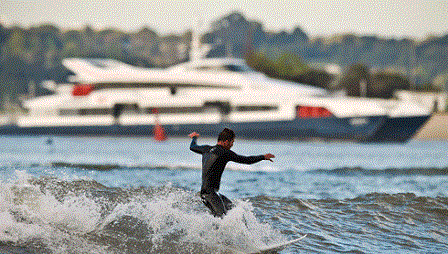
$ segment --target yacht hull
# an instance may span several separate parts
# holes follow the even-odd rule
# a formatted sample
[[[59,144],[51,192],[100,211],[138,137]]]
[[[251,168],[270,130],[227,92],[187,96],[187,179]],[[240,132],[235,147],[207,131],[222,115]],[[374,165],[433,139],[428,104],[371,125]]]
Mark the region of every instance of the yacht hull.
[[[372,142],[405,142],[413,137],[420,128],[429,120],[430,116],[416,116],[414,117],[398,117],[392,118],[388,117],[385,122],[382,128],[381,128],[372,136],[365,141]]]
[[[327,118],[299,118],[288,121],[265,121],[243,122],[224,122],[209,124],[205,123],[189,124],[162,124],[168,137],[181,136],[185,136],[194,131],[201,133],[202,136],[213,137],[217,137],[218,133],[225,127],[231,128],[235,131],[238,138],[251,139],[287,139],[310,140],[344,140],[364,142],[405,142],[411,138],[429,118],[429,116],[413,117],[390,118],[386,116],[374,116],[370,117],[348,118],[325,117]],[[0,135],[34,135],[67,136],[154,136],[154,125],[101,125],[79,126],[57,126],[35,127],[21,127],[14,125],[5,125],[0,127]]]

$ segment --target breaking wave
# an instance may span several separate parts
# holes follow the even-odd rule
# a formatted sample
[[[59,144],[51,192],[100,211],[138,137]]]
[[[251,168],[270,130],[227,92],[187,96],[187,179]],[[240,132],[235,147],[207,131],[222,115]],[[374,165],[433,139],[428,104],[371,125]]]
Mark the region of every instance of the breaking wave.
[[[15,181],[2,182],[0,189],[0,252],[5,253],[179,253],[233,253],[237,251],[252,251],[259,247],[285,240],[281,233],[270,226],[257,220],[252,202],[241,200],[236,201],[236,206],[222,219],[213,217],[201,202],[196,193],[167,184],[159,187],[121,188],[110,188],[91,180],[82,180],[66,181],[51,177],[32,177],[18,170]]]

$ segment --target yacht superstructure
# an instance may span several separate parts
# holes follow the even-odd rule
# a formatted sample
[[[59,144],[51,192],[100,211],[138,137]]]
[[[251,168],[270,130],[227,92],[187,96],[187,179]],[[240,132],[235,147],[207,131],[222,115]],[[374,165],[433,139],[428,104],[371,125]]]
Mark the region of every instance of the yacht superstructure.
[[[429,110],[409,101],[398,101],[392,106],[385,107],[375,100],[363,98],[331,97],[325,89],[270,78],[249,68],[242,59],[229,58],[207,59],[199,59],[164,69],[151,69],[135,67],[110,59],[87,59],[73,58],[62,61],[65,66],[76,74],[70,78],[71,83],[56,86],[53,95],[39,97],[25,101],[22,106],[28,111],[27,115],[18,117],[16,125],[0,126],[0,134],[79,135],[151,135],[156,122],[161,122],[169,136],[183,136],[192,131],[199,131],[204,135],[216,136],[220,129],[226,126],[234,129],[239,137],[259,139],[265,138],[298,139],[336,139],[378,142],[385,141],[407,141],[430,116]]]

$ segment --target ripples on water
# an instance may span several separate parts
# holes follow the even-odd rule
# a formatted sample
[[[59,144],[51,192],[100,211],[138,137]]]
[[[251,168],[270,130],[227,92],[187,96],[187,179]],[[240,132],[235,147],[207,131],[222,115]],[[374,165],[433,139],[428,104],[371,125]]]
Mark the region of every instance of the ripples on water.
[[[447,249],[448,203],[448,198],[435,198],[419,197],[413,194],[385,194],[373,193],[353,199],[338,200],[334,199],[312,200],[305,200],[289,198],[256,197],[251,200],[265,212],[260,217],[282,229],[282,234],[308,233],[307,237],[301,245],[293,247],[290,251],[304,253],[440,253],[446,253]]]
[[[200,158],[188,152],[188,139],[181,139],[162,144],[150,140],[61,138],[47,146],[44,138],[6,138],[0,148],[0,253],[231,253],[250,252],[259,247],[291,239],[307,233],[307,238],[280,253],[448,253],[448,178],[447,167],[448,149],[445,143],[413,143],[402,145],[317,144],[310,143],[242,141],[243,148],[236,146],[242,154],[255,154],[260,150],[276,153],[276,163],[263,162],[247,167],[229,163],[229,169],[224,173],[221,191],[236,202],[236,206],[223,220],[211,216],[197,195],[200,185]]]

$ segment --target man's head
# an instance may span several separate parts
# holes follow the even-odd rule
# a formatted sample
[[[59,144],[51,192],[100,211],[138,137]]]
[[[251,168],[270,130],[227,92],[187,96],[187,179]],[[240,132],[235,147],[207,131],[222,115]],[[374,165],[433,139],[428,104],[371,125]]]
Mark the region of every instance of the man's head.
[[[234,131],[228,128],[224,128],[221,132],[218,137],[218,144],[222,146],[227,149],[229,149],[233,146],[235,135]]]

